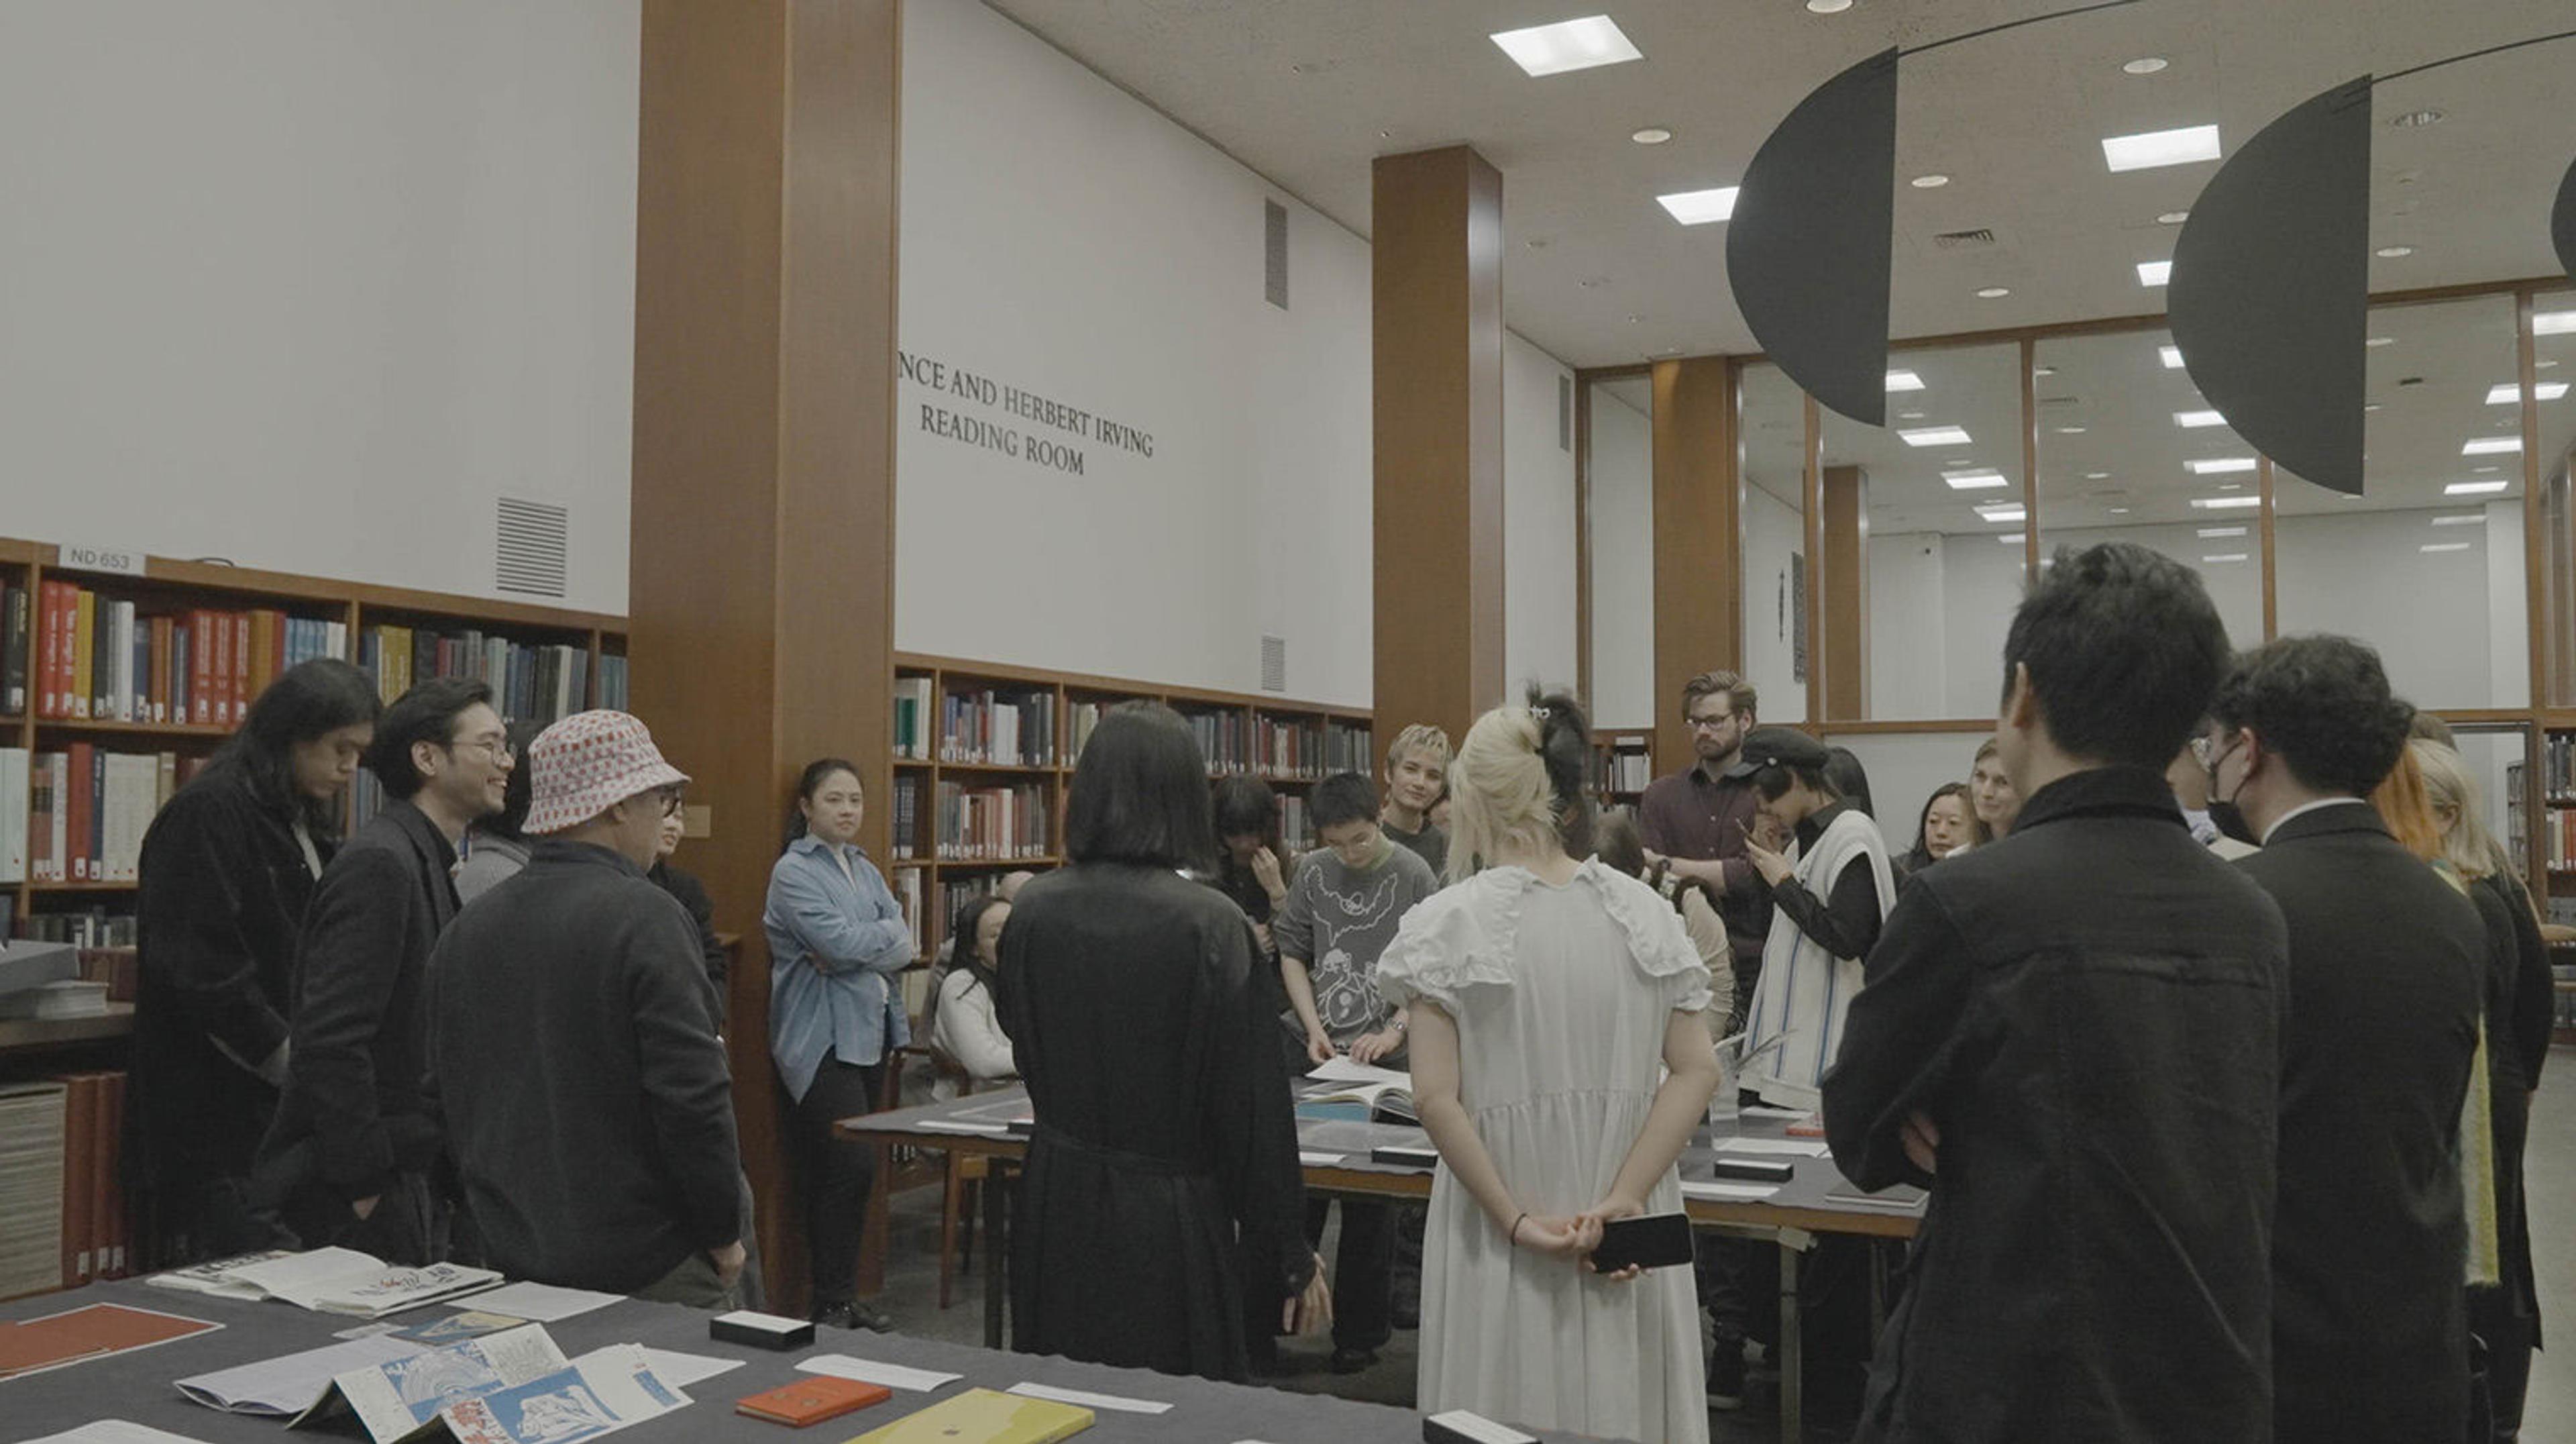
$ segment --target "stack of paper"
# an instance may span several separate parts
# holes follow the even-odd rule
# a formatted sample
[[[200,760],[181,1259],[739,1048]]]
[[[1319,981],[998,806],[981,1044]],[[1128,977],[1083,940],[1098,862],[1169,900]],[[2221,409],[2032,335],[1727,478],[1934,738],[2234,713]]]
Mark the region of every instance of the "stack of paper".
[[[0,1297],[11,1297],[59,1287],[63,1283],[62,1208],[64,1193],[65,1086],[54,1081],[0,1085]]]
[[[451,1264],[399,1268],[355,1250],[324,1248],[301,1253],[253,1255],[153,1277],[152,1284],[248,1299],[279,1299],[318,1311],[371,1318],[479,1291],[502,1281],[497,1272]]]

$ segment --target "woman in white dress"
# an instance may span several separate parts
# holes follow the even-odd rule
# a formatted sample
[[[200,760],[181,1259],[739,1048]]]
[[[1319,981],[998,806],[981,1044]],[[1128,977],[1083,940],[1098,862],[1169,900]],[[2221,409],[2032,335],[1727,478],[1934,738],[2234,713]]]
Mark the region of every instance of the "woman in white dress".
[[[1427,1414],[1459,1408],[1526,1426],[1645,1441],[1704,1441],[1707,1429],[1696,1306],[1689,1269],[1598,1275],[1587,1261],[1606,1220],[1682,1208],[1675,1161],[1702,1117],[1720,1076],[1701,1013],[1711,1002],[1710,978],[1671,907],[1645,885],[1587,857],[1588,726],[1569,698],[1489,711],[1469,733],[1450,772],[1456,802],[1449,865],[1456,884],[1413,908],[1378,964],[1379,987],[1410,1010],[1413,1088],[1419,1116],[1439,1151],[1425,1250],[1418,1403]]]

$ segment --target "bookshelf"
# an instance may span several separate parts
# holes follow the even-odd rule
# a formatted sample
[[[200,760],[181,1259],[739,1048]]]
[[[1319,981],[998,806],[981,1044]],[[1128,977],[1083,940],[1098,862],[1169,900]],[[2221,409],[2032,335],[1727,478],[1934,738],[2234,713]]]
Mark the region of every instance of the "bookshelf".
[[[130,943],[135,854],[152,812],[228,738],[258,690],[287,665],[328,654],[371,668],[388,700],[410,681],[444,672],[487,676],[513,715],[540,722],[582,706],[624,705],[625,619],[601,614],[156,557],[145,558],[141,575],[74,569],[52,544],[0,537],[0,819],[0,895],[7,897],[9,933],[115,947]],[[88,674],[57,671],[52,696],[45,689],[48,626],[68,627],[55,641],[77,653],[84,611],[90,640]],[[70,850],[70,797],[74,758],[89,764],[82,792],[84,817],[96,814],[86,850]],[[53,850],[51,807],[65,809],[63,852]],[[362,786],[352,789],[352,820],[373,810]],[[19,821],[27,824],[23,857],[14,845]],[[9,684],[24,674],[23,698]]]
[[[955,911],[1015,870],[1041,870],[1062,864],[1065,797],[1081,748],[1108,709],[1143,699],[1169,705],[1189,722],[1210,760],[1210,776],[1253,775],[1273,785],[1291,817],[1302,814],[1302,794],[1312,783],[1341,769],[1375,773],[1371,713],[1367,710],[898,652],[894,705],[894,784],[887,877],[911,918],[922,964],[936,955]],[[908,980],[908,993],[927,987],[919,969]]]
[[[1595,729],[1593,736],[1594,766],[1592,779],[1597,800],[1604,806],[1637,803],[1654,776],[1654,732],[1650,729]]]

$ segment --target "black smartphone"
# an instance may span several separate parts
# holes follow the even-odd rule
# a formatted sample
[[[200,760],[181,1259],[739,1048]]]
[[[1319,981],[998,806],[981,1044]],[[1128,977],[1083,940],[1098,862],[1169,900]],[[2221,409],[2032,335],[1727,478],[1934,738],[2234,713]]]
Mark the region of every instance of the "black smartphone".
[[[1692,1263],[1694,1255],[1688,1215],[1677,1213],[1638,1216],[1604,1222],[1601,1239],[1590,1257],[1595,1270],[1606,1273],[1629,1267],[1653,1268]]]

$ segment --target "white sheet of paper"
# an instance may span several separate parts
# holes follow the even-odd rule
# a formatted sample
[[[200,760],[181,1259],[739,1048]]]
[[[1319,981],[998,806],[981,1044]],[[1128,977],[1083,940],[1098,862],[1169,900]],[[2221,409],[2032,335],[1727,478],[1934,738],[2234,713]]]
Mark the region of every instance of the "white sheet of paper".
[[[1822,1157],[1830,1152],[1829,1144],[1822,1140],[1786,1138],[1778,1139],[1743,1137],[1731,1137],[1718,1140],[1714,1145],[1715,1151],[1736,1153]]]
[[[843,1355],[827,1354],[810,1357],[797,1363],[796,1368],[800,1371],[850,1379],[913,1392],[930,1392],[959,1379],[962,1375],[915,1368]]]
[[[1011,1394],[1086,1407],[1157,1416],[1167,1412],[1173,1407],[1168,1403],[1064,1389],[1024,1381],[1008,1390]]]
[[[1410,1076],[1408,1072],[1354,1062],[1347,1057],[1338,1055],[1309,1072],[1305,1077],[1317,1081],[1363,1085],[1390,1084],[1410,1088]]]
[[[28,1444],[203,1444],[197,1440],[126,1421],[110,1419],[92,1422],[71,1430],[28,1441]]]
[[[746,1360],[689,1354],[640,1345],[648,1365],[656,1377],[675,1389],[686,1390],[697,1384],[744,1366]]]
[[[1009,1132],[1009,1125],[1002,1123],[985,1123],[956,1119],[929,1119],[914,1125],[922,1131],[965,1134],[992,1135],[1003,1135]]]
[[[283,1298],[306,1292],[325,1282],[359,1273],[385,1270],[386,1264],[373,1256],[344,1248],[326,1247],[236,1269],[232,1277]]]
[[[1301,1166],[1332,1166],[1343,1162],[1347,1155],[1335,1152],[1300,1152]]]
[[[1770,1197],[1778,1191],[1778,1185],[1686,1180],[1681,1183],[1681,1191],[1685,1198],[1738,1201],[1756,1200]]]
[[[1741,1116],[1768,1119],[1776,1119],[1793,1122],[1810,1116],[1813,1110],[1786,1108],[1760,1104],[1743,1105],[1739,1111]]]
[[[382,1336],[369,1337],[245,1364],[176,1381],[176,1387],[195,1401],[227,1412],[291,1416],[311,1406],[339,1373],[424,1352],[418,1343]]]
[[[498,1314],[531,1322],[552,1323],[601,1308],[620,1301],[623,1295],[522,1281],[510,1283],[474,1295],[472,1307],[477,1311]]]

